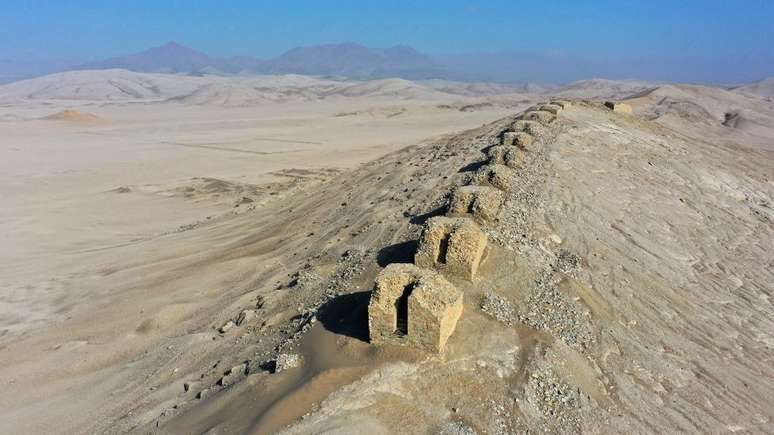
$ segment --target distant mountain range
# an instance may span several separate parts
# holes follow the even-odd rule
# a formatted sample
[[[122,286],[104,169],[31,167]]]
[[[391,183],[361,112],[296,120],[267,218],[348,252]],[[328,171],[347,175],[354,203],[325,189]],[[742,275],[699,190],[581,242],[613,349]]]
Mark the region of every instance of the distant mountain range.
[[[174,42],[133,54],[80,64],[65,64],[61,62],[24,62],[0,60],[0,83],[65,71],[119,69],[148,73],[172,73],[192,75],[222,75],[295,74],[364,80],[369,79],[396,78],[411,80],[436,79],[469,82],[481,82],[523,85],[527,91],[535,84],[542,85],[564,83],[595,77],[626,77],[635,74],[646,76],[653,75],[653,65],[594,61],[559,53],[501,52],[433,56],[422,53],[408,46],[401,45],[388,48],[370,48],[354,43],[329,44],[294,48],[274,58],[264,59],[248,56],[216,57]]]
[[[179,73],[193,75],[216,74],[228,75],[239,74],[297,74],[356,79],[401,78],[411,80],[437,79],[472,82],[486,82],[512,84],[538,83],[543,84],[565,82],[574,79],[580,63],[572,59],[521,53],[466,54],[450,56],[431,56],[420,52],[411,47],[401,45],[388,48],[370,48],[354,43],[329,44],[294,48],[274,58],[264,59],[248,56],[216,57],[174,42],[137,53],[96,61],[65,66],[60,63],[46,66],[0,60],[0,83],[58,72],[77,70],[125,69],[136,72],[159,73]]]
[[[200,74],[297,74],[327,76],[337,76],[360,79],[368,79],[394,77],[410,79],[444,78],[448,75],[443,66],[436,63],[429,57],[407,46],[397,46],[389,48],[368,48],[355,43],[333,44],[294,48],[277,57],[270,59],[261,59],[245,56],[223,58],[214,57],[174,42],[170,42],[162,46],[155,47],[139,53],[74,66],[68,69],[76,70],[120,68],[138,72],[154,72]]]

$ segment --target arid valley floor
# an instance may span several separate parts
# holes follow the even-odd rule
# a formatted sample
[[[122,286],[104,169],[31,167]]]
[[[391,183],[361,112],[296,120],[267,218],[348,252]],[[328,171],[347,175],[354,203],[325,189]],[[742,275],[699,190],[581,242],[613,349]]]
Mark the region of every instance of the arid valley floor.
[[[735,88],[593,80],[537,94],[497,85],[391,80],[348,82],[300,76],[188,77],[111,70],[71,72],[0,86],[0,386],[0,433],[38,434],[149,433],[169,434],[312,433],[382,434],[619,433],[774,433],[774,82]],[[422,227],[429,217],[443,214],[453,188],[475,182],[487,160],[486,152],[525,109],[557,97],[573,102],[540,130],[510,182],[513,187],[495,221],[483,226],[489,241],[478,276],[452,282],[464,292],[464,311],[444,353],[437,355],[403,347],[369,345],[366,309],[376,275],[389,263],[411,262]],[[635,109],[632,115],[613,112],[600,103],[606,99],[623,100]],[[276,371],[276,360],[298,355],[298,365]]]

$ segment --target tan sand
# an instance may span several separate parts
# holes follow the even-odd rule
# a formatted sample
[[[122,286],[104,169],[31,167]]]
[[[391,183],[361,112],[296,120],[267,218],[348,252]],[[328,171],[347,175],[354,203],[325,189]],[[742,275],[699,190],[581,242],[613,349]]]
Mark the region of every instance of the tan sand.
[[[760,99],[704,89],[663,90],[681,104],[660,104],[664,98],[632,100],[633,116],[616,114],[599,104],[574,101],[535,135],[535,144],[514,176],[496,219],[480,221],[489,246],[474,281],[448,278],[463,294],[463,313],[441,356],[401,347],[369,346],[366,308],[375,277],[388,263],[411,262],[423,224],[443,212],[452,191],[471,182],[503,131],[514,126],[519,111],[496,104],[460,111],[467,103],[357,97],[371,87],[359,86],[340,99],[245,106],[138,102],[77,107],[111,123],[67,123],[38,119],[73,104],[28,102],[0,107],[0,177],[2,242],[0,250],[0,378],[5,388],[0,400],[0,433],[321,433],[436,433],[454,423],[481,433],[527,432],[666,433],[768,432],[772,421],[772,281],[772,139],[767,130],[716,119],[718,106],[765,126],[772,113]],[[300,366],[273,373],[264,367],[280,355],[299,355]],[[250,375],[218,385],[231,369],[243,365]],[[408,84],[389,82],[375,88],[421,90]],[[711,115],[703,126],[687,119],[705,112]]]

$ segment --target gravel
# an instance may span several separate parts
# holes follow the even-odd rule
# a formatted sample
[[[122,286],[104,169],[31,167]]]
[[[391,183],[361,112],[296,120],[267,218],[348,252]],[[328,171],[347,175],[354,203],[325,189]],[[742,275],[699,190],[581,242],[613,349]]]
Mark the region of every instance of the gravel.
[[[517,319],[513,305],[505,298],[493,292],[487,292],[483,298],[480,307],[482,311],[505,325],[512,326]]]

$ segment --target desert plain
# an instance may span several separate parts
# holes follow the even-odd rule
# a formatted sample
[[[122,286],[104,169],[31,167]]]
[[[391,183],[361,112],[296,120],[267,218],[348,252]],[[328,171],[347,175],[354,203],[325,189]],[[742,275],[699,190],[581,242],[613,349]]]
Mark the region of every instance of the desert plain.
[[[0,86],[0,383],[0,433],[447,433],[773,433],[774,357],[774,209],[774,94],[771,80],[738,88],[596,80],[535,93],[501,85],[399,80],[346,81],[301,76],[195,77],[108,70],[68,72]],[[444,214],[452,190],[475,181],[487,161],[486,152],[526,109],[557,98],[570,103],[538,132],[514,178],[495,222],[481,223],[489,241],[477,278],[452,280],[464,293],[464,311],[445,352],[439,355],[399,346],[369,345],[365,310],[375,277],[389,263],[412,262],[420,232],[429,217]],[[613,112],[602,101],[625,101],[634,114]]]

